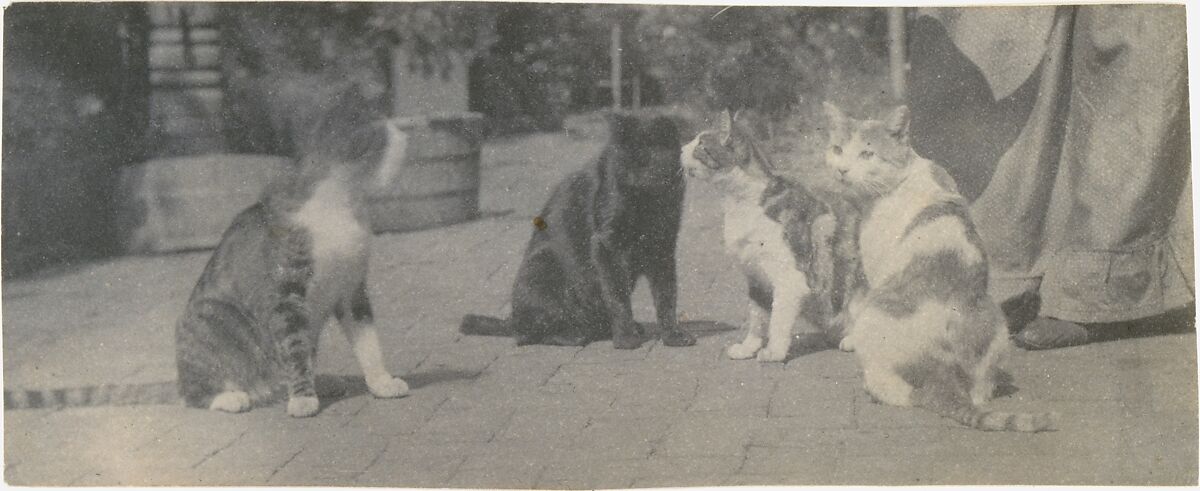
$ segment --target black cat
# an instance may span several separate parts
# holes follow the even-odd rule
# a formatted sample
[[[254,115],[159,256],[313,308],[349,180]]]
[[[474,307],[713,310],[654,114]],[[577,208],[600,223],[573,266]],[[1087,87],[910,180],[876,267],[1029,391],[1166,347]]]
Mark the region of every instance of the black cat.
[[[518,344],[542,344],[579,346],[612,336],[615,348],[632,349],[643,344],[644,334],[633,319],[630,298],[638,277],[648,277],[664,345],[687,346],[695,344],[695,337],[680,328],[676,316],[677,284],[675,254],[685,188],[680,161],[679,129],[670,117],[620,113],[609,116],[610,140],[596,163],[570,175],[558,184],[535,223],[512,293],[512,316],[508,320],[472,315],[464,316],[460,330],[465,334],[490,335],[517,335]]]

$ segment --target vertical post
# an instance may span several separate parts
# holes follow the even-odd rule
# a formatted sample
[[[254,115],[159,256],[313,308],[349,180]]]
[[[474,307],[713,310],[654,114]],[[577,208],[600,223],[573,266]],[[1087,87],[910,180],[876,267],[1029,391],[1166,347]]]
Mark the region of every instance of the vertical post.
[[[611,67],[612,103],[614,109],[620,109],[621,105],[621,82],[622,78],[621,69],[621,27],[619,22],[613,24],[611,32],[611,42],[610,51]]]
[[[906,49],[906,33],[905,12],[903,7],[890,7],[887,12],[889,45],[890,70],[893,94],[898,99],[902,101],[906,99],[906,72],[907,68]]]
[[[635,71],[632,80],[631,104],[633,109],[640,109],[641,105],[641,71]]]

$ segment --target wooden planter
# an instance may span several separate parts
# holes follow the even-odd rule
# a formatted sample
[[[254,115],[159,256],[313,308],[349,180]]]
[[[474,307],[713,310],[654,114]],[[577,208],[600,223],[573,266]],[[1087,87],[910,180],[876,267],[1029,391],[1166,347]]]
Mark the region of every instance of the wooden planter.
[[[456,223],[477,218],[479,213],[480,151],[483,129],[483,116],[477,113],[444,113],[417,117],[397,118],[393,123],[410,137],[404,163],[392,182],[370,195],[370,213],[375,232],[400,232]]]
[[[121,170],[118,194],[121,198],[116,223],[123,248],[130,253],[156,253],[211,248],[216,246],[225,230],[237,214],[258,200],[264,187],[288,171],[291,161],[280,156],[213,154],[152,160]],[[396,126],[410,136],[405,161],[393,181],[369,196],[369,211],[376,232],[395,232],[421,229],[475,219],[479,214],[480,154],[483,116],[475,113],[454,113],[397,119]]]

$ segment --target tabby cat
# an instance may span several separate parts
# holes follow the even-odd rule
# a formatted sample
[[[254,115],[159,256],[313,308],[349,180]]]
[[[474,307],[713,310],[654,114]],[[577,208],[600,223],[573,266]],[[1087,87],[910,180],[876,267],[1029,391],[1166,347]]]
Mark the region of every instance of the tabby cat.
[[[759,361],[772,362],[784,361],[791,348],[794,327],[800,314],[809,319],[801,338],[808,344],[820,347],[826,343],[826,333],[819,328],[828,326],[842,303],[853,263],[853,256],[837,255],[833,243],[844,235],[836,233],[844,219],[833,214],[834,208],[805,188],[783,180],[758,144],[754,125],[745,123],[754,115],[733,117],[726,111],[720,115],[720,130],[703,132],[683,148],[681,157],[688,176],[709,182],[724,194],[724,244],[728,253],[737,259],[747,279],[750,298],[745,340],[726,348],[726,355],[733,359],[745,359],[756,356]]]
[[[237,413],[286,395],[288,415],[299,417],[312,416],[320,409],[315,387],[314,365],[320,331],[330,317],[336,318],[352,346],[372,395],[385,398],[401,397],[409,390],[404,381],[389,374],[384,364],[367,293],[366,277],[371,230],[364,207],[366,189],[373,182],[389,182],[405,152],[408,137],[389,123],[363,121],[368,108],[355,91],[346,91],[326,106],[332,108],[306,138],[308,144],[296,171],[268,188],[260,202],[241,212],[228,228],[194,288],[176,328],[177,381],[129,386],[114,385],[49,391],[5,391],[5,408],[86,405],[108,405],[183,402],[188,406]]]
[[[866,390],[878,401],[895,406],[919,406],[977,429],[1033,432],[1054,429],[1054,413],[1016,414],[980,410],[978,406],[992,398],[1000,372],[997,364],[1010,346],[1005,319],[998,305],[987,293],[988,264],[964,200],[949,175],[935,163],[917,155],[908,144],[908,110],[901,105],[886,121],[849,119],[837,106],[825,103],[830,132],[825,161],[835,171],[849,199],[857,203],[863,214],[858,236],[865,289],[851,300],[842,349],[855,352],[862,368]]]
[[[644,275],[649,282],[664,346],[691,346],[696,338],[679,327],[676,315],[677,286],[675,254],[685,188],[679,161],[679,134],[676,123],[670,117],[617,113],[609,116],[609,141],[596,162],[566,177],[554,190],[538,217],[512,290],[512,316],[506,320],[474,315],[465,315],[459,331],[469,335],[517,335],[518,344],[542,344],[578,346],[610,337],[617,349],[633,349],[645,342],[645,334],[633,319],[630,298],[637,280]]]

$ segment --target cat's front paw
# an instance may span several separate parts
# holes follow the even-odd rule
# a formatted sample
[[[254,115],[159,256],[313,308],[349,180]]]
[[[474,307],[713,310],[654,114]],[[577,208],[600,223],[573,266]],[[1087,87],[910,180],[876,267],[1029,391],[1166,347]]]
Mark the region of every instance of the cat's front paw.
[[[408,395],[409,387],[402,379],[388,375],[376,378],[367,380],[367,384],[370,391],[376,398],[396,398]]]
[[[855,351],[854,342],[852,337],[846,335],[839,343],[839,349],[844,352],[851,352]]]
[[[757,352],[757,360],[760,362],[781,362],[785,360],[787,356],[789,347],[787,346],[774,345],[768,343],[767,347]]]
[[[743,342],[729,346],[726,350],[726,354],[730,359],[739,360],[749,359],[755,356],[761,346],[756,343],[747,343]]]
[[[319,401],[317,397],[313,396],[294,396],[289,398],[287,405],[287,411],[290,416],[295,417],[310,417],[316,414],[319,409]]]
[[[248,393],[241,391],[229,391],[218,394],[211,402],[209,408],[211,410],[233,413],[239,413],[250,409],[251,403]]]

